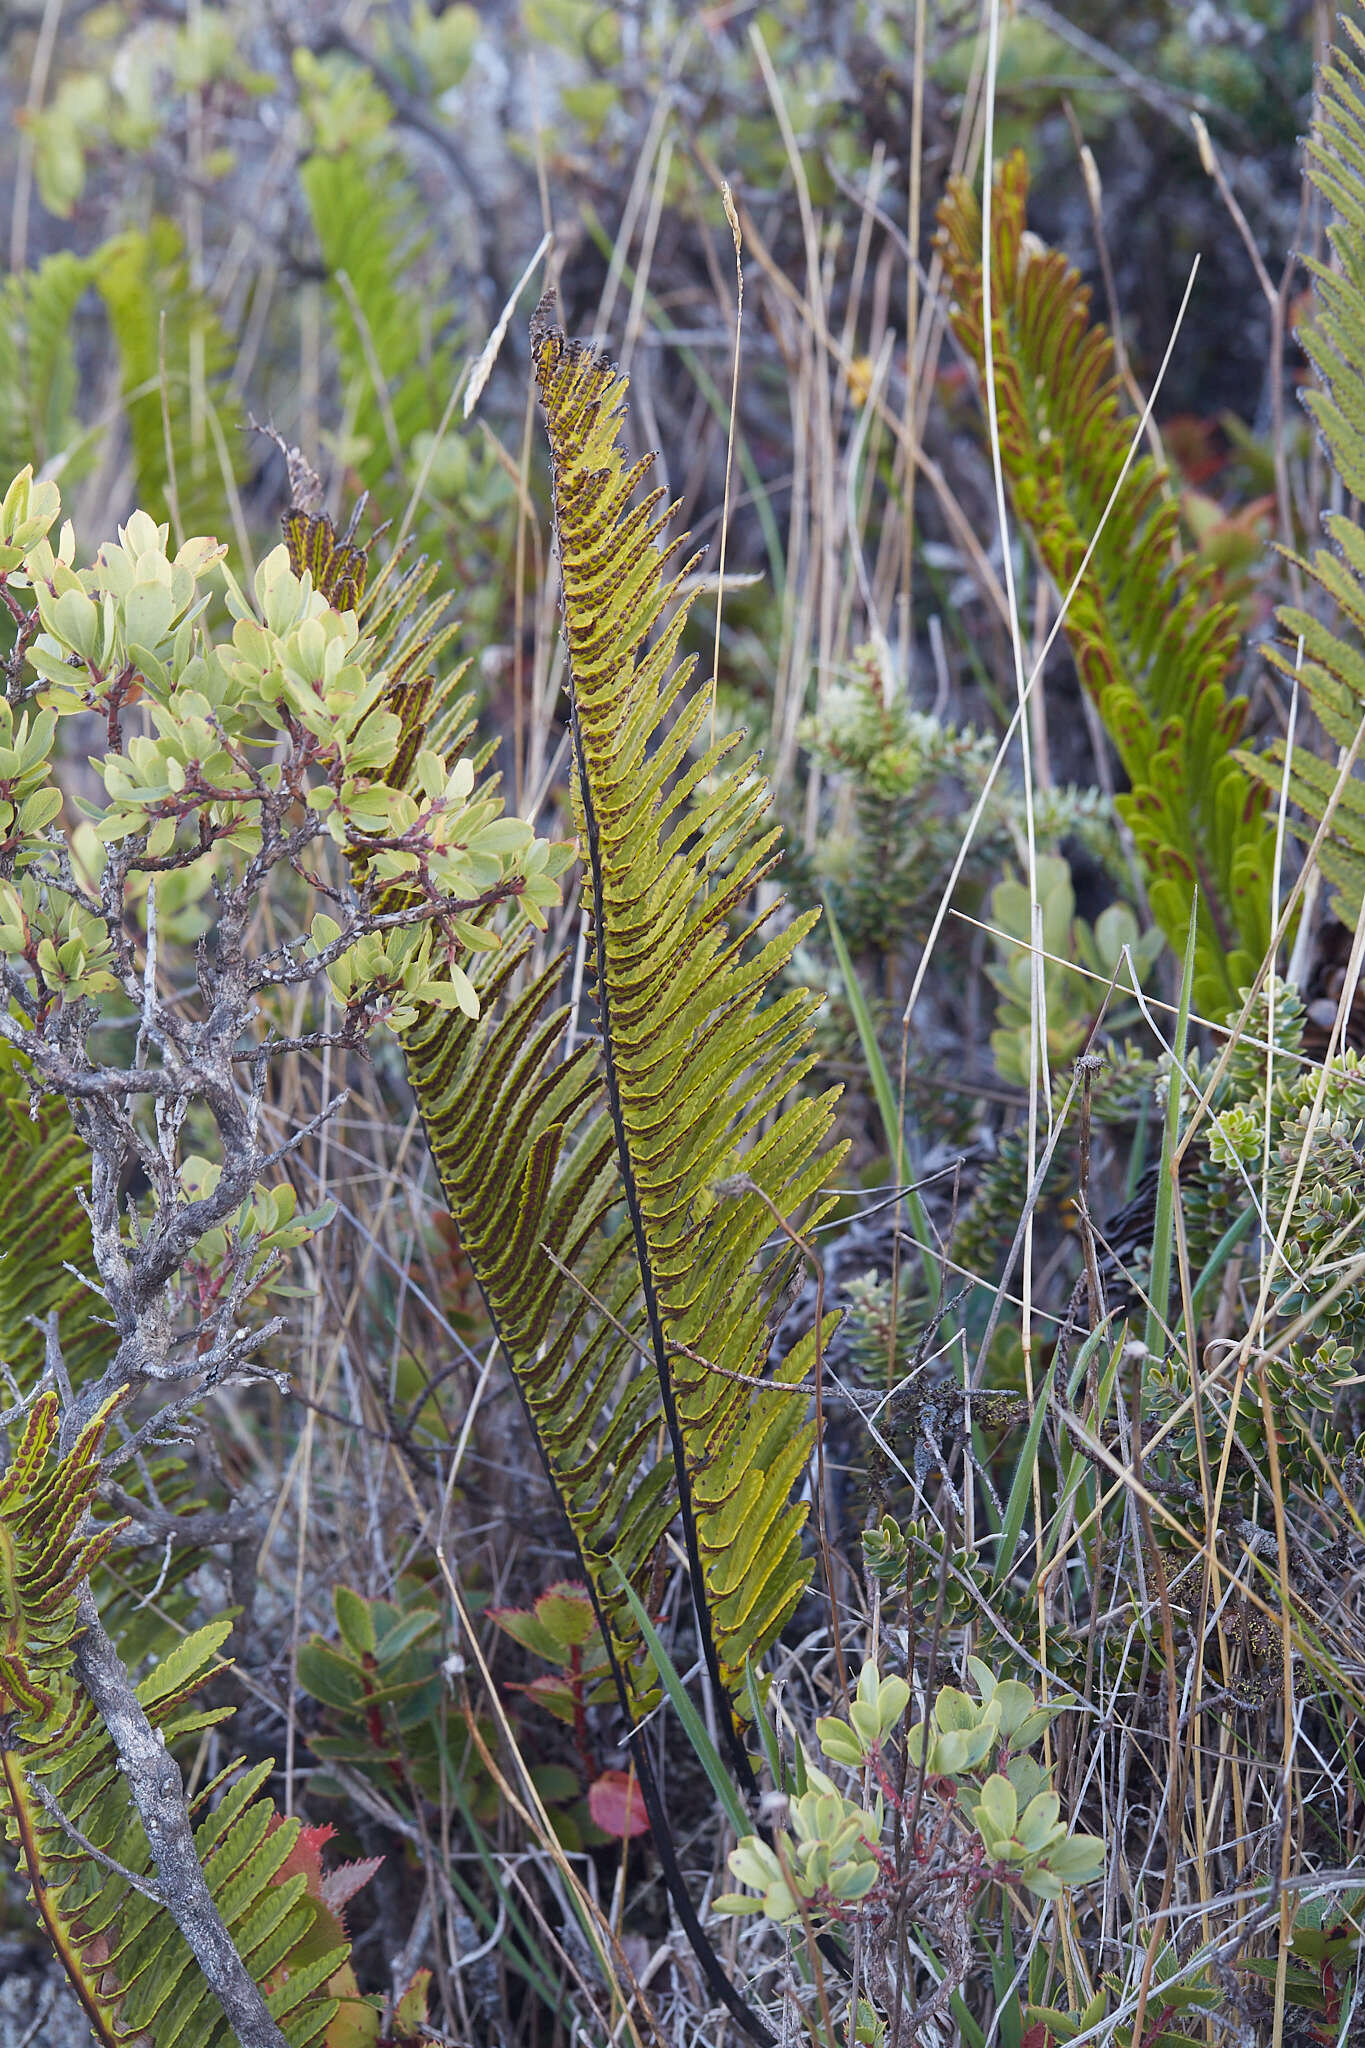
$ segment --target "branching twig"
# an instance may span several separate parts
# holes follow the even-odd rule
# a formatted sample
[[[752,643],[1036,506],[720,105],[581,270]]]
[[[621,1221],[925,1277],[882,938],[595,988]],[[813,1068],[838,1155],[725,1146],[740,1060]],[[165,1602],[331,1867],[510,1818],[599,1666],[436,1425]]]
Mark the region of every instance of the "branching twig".
[[[241,2048],[287,2048],[286,2039],[241,1958],[215,1904],[197,1854],[179,1766],[147,1716],[87,1591],[80,1607],[82,1633],[76,1653],[80,1679],[109,1731],[158,1871],[157,1895],[170,1911],[222,2009]]]

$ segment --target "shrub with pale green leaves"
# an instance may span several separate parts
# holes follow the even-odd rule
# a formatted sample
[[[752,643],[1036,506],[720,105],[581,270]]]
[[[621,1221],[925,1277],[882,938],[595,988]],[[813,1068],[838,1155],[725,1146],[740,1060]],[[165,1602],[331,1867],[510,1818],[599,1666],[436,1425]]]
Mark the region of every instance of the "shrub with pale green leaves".
[[[877,1786],[870,1806],[842,1794],[832,1779],[801,1755],[800,1791],[789,1800],[787,1822],[771,1842],[747,1835],[729,1857],[730,1870],[751,1892],[723,1894],[713,1902],[717,1911],[739,1915],[759,1913],[786,1926],[799,1919],[842,1920],[861,1910],[884,1918],[899,1891],[922,1892],[928,1882],[973,1893],[986,1883],[1021,1884],[1039,1898],[1058,1898],[1065,1888],[1093,1881],[1104,1867],[1104,1843],[1093,1837],[1069,1834],[1048,1769],[1027,1753],[1041,1738],[1052,1715],[1020,1680],[1000,1680],[980,1658],[967,1658],[977,1698],[951,1685],[940,1688],[927,1720],[915,1724],[905,1736],[907,1772],[903,1789],[887,1766],[887,1752],[911,1699],[909,1684],[899,1676],[881,1676],[872,1660],[865,1661],[846,1717],[822,1717],[815,1728],[825,1757]],[[887,1814],[898,1817],[911,1835],[911,1851],[899,1873],[891,1842],[885,1839]]]

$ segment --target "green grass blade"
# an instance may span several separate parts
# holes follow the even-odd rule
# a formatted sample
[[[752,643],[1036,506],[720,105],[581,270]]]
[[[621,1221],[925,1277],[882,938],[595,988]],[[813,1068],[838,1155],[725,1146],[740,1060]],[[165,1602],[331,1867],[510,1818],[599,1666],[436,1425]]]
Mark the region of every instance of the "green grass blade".
[[[1237,1245],[1250,1234],[1255,1218],[1255,1209],[1248,1205],[1225,1231],[1212,1251],[1193,1288],[1192,1295],[1192,1310],[1197,1321],[1212,1287]]]
[[[754,1832],[753,1825],[699,1713],[687,1693],[677,1669],[663,1644],[635,1590],[617,1566],[618,1577],[662,1682],[696,1754],[737,1835],[741,1838]]]
[[[760,1696],[752,1661],[745,1665],[745,1692],[751,1718],[758,1733],[766,1761],[774,1786],[781,1790],[789,1790],[788,1775],[784,1771],[775,1733],[769,1721]]]
[[[910,1185],[909,1165],[897,1095],[877,1038],[875,1026],[845,940],[831,906],[826,899],[824,913],[887,1138],[897,1185],[903,1192],[910,1224],[921,1247],[921,1261],[926,1290],[931,1306],[937,1308],[941,1293],[938,1268],[928,1247],[933,1242],[928,1218],[917,1192]]]
[[[1165,1348],[1165,1316],[1169,1301],[1174,1235],[1175,1183],[1172,1168],[1180,1133],[1181,1077],[1185,1070],[1194,973],[1198,909],[1197,894],[1192,907],[1182,974],[1163,1135],[1152,1244],[1150,1298],[1144,1333],[1147,1357],[1159,1356]]]
[[[993,1584],[1000,1585],[1009,1573],[1031,1496],[1032,1477],[1048,1403],[1057,1371],[1059,1354],[1055,1352],[1046,1379],[1035,1403],[1027,1434],[1014,1473],[997,1551]]]

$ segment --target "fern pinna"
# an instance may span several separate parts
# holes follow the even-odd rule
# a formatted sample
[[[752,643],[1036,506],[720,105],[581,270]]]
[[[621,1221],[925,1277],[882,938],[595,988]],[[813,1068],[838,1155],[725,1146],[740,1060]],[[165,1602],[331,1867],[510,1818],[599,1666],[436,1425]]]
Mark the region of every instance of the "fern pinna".
[[[227,2048],[235,2036],[161,1895],[153,1855],[111,1737],[75,1674],[82,1586],[117,1534],[117,1526],[91,1527],[103,1432],[120,1395],[103,1407],[64,1456],[57,1456],[57,1396],[47,1392],[32,1404],[0,1484],[0,1816],[30,1887],[32,1903],[98,2042],[116,2048],[135,2040],[156,2048]],[[281,1820],[263,1789],[272,1761],[243,1770],[240,1758],[194,1795],[194,1848],[225,1926],[290,2048],[341,2040],[337,2015],[362,2023],[344,2034],[349,2043],[377,2037],[379,2012],[347,1996],[349,1943],[298,1865],[299,1821]],[[195,1705],[232,1624],[228,1617],[180,1641],[139,1683],[136,1697],[160,1740],[171,1746],[230,1717],[231,1708]]]
[[[1299,743],[1289,764],[1288,791],[1299,814],[1288,821],[1300,838],[1311,840],[1325,817],[1330,827],[1319,850],[1320,869],[1334,888],[1334,908],[1345,924],[1354,926],[1365,898],[1365,785],[1357,772],[1365,726],[1365,538],[1355,519],[1334,511],[1323,521],[1333,548],[1317,550],[1305,568],[1347,629],[1345,633],[1307,607],[1284,606],[1276,613],[1289,645],[1266,647],[1267,658],[1287,677],[1298,675],[1326,737],[1339,752],[1335,764]],[[1308,260],[1314,280],[1315,314],[1299,336],[1325,388],[1304,393],[1329,458],[1351,497],[1360,499],[1365,487],[1365,30],[1343,10],[1337,20],[1351,47],[1332,48],[1318,78],[1313,131],[1308,146],[1309,176],[1336,213],[1328,232],[1336,264]],[[1270,791],[1278,792],[1284,775],[1284,743],[1275,739],[1264,754],[1243,756],[1244,768]]]
[[[1064,623],[1080,677],[1116,747],[1132,788],[1116,800],[1142,855],[1153,913],[1174,948],[1184,948],[1196,888],[1200,897],[1194,999],[1210,1015],[1233,1008],[1258,969],[1269,940],[1274,837],[1262,785],[1235,752],[1247,705],[1228,690],[1238,646],[1235,608],[1215,598],[1208,571],[1178,557],[1178,509],[1150,455],[1128,461],[1137,422],[1121,413],[1112,340],[1089,315],[1089,293],[1067,259],[1026,232],[1027,161],[1018,151],[1002,165],[992,189],[990,268],[991,340],[1001,459],[1016,515],[1067,607]],[[938,241],[953,296],[950,316],[955,333],[984,380],[987,365],[982,207],[965,181],[954,179],[941,209]]]

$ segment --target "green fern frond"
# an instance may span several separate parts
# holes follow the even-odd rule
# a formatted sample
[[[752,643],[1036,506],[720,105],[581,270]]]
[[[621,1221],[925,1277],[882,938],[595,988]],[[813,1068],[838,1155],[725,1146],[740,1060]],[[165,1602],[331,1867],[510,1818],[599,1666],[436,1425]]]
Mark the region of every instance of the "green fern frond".
[[[692,757],[709,709],[676,657],[685,614],[663,536],[658,494],[632,503],[650,464],[627,467],[617,441],[624,382],[604,359],[569,343],[541,311],[533,330],[536,371],[550,443],[573,707],[577,799],[583,830],[600,1036],[563,1053],[570,1013],[554,1006],[562,962],[520,987],[516,957],[484,968],[480,1020],[430,1015],[409,1034],[404,1048],[447,1202],[513,1368],[547,1471],[568,1516],[633,1712],[655,1696],[617,1567],[647,1603],[653,1556],[674,1515],[681,1514],[708,1661],[727,1693],[777,1635],[809,1582],[801,1535],[806,1509],[791,1498],[812,1446],[806,1385],[817,1355],[814,1331],[768,1376],[769,1313],[791,1250],[780,1225],[812,1227],[840,1152],[826,1147],[835,1094],[792,1099],[811,1063],[812,992],[768,993],[813,920],[806,916],[767,936],[771,910],[744,922],[744,906],[775,863],[777,832],[762,828],[768,797],[752,756],[731,765],[732,739]]]
[[[674,1451],[685,1532],[727,1691],[782,1628],[809,1579],[800,1544],[805,1511],[790,1495],[812,1447],[805,1398],[776,1391],[809,1378],[820,1338],[814,1330],[783,1360],[763,1392],[774,1281],[789,1247],[768,1252],[776,1218],[816,1222],[835,1157],[825,1149],[837,1094],[791,1100],[813,1063],[809,1040],[820,994],[799,987],[765,1000],[813,922],[813,911],[767,936],[770,909],[744,922],[746,904],[776,864],[779,830],[763,826],[770,799],[753,755],[731,765],[736,733],[689,759],[709,716],[708,691],[687,692],[692,663],[676,659],[688,606],[678,598],[686,568],[667,574],[683,543],[668,544],[661,489],[633,503],[653,458],[627,468],[618,440],[627,381],[601,355],[567,341],[542,308],[533,327],[533,360],[548,434],[571,682],[577,794],[587,854],[585,879],[607,1095],[660,1393]]]
[[[1338,19],[1354,50],[1332,48],[1319,74],[1313,132],[1308,149],[1310,177],[1337,212],[1328,234],[1339,269],[1311,261],[1317,311],[1300,336],[1325,388],[1304,393],[1331,462],[1353,497],[1365,490],[1365,61],[1365,31],[1344,13]],[[1342,631],[1303,607],[1283,606],[1276,614],[1289,645],[1267,646],[1267,659],[1288,678],[1297,677],[1337,754],[1356,763],[1339,793],[1318,861],[1334,890],[1333,909],[1346,924],[1354,924],[1365,899],[1365,783],[1361,779],[1360,743],[1365,714],[1365,536],[1355,520],[1333,513],[1324,522],[1334,550],[1320,548],[1303,567],[1333,604]],[[1299,742],[1289,767],[1290,827],[1304,841],[1314,838],[1339,782],[1337,768]],[[1264,754],[1241,756],[1246,771],[1277,794],[1284,776],[1285,744],[1275,739]]]
[[[64,1362],[73,1385],[89,1384],[107,1364],[115,1345],[102,1297],[82,1276],[94,1274],[89,1222],[77,1196],[89,1177],[89,1158],[59,1097],[45,1097],[30,1110],[29,1091],[17,1059],[7,1050],[0,1052],[0,1358],[23,1394],[30,1390],[44,1369],[46,1320],[55,1309]]]
[[[39,469],[68,448],[77,431],[73,414],[77,378],[71,328],[77,306],[91,281],[92,263],[67,250],[46,256],[37,268],[8,276],[0,284],[0,473],[9,476],[30,462]]]
[[[306,160],[299,174],[331,286],[332,321],[354,469],[366,488],[377,489],[408,454],[419,436],[437,426],[454,380],[454,357],[449,341],[432,335],[431,307],[440,297],[411,283],[408,276],[431,240],[418,226],[423,213],[397,151],[366,142],[331,153],[318,152]]]
[[[1300,340],[1322,380],[1323,389],[1304,393],[1304,402],[1319,427],[1334,466],[1351,496],[1365,497],[1365,199],[1365,67],[1365,32],[1341,9],[1338,22],[1357,53],[1354,57],[1341,45],[1331,49],[1318,77],[1313,132],[1308,145],[1309,175],[1336,212],[1328,234],[1336,265],[1306,260],[1314,281],[1316,305],[1313,321],[1300,330]]]
[[[89,1526],[103,1435],[118,1395],[91,1422],[65,1456],[56,1455],[58,1416],[55,1394],[34,1403],[0,1484],[0,1816],[30,1887],[30,1899],[98,2042],[116,2048],[140,2038],[152,2048],[231,2048],[232,2031],[157,1889],[155,1862],[110,1736],[74,1674],[80,1589],[118,1532]],[[281,1821],[262,1788],[273,1766],[269,1759],[243,1774],[240,1759],[199,1793],[192,1807],[196,1850],[227,1930],[292,2048],[317,2042],[339,2009],[327,1986],[347,1962],[350,1944],[316,1940],[332,1926],[309,1895],[306,1875],[283,1872],[300,1832],[298,1820]],[[137,1686],[138,1699],[156,1731],[171,1746],[226,1719],[232,1709],[195,1703],[232,1624],[225,1619],[181,1641]]]
[[[1178,558],[1178,513],[1150,456],[1135,458],[1120,484],[1136,424],[1121,413],[1112,339],[1089,315],[1089,292],[1062,253],[1042,248],[1026,231],[1027,163],[1018,151],[1001,168],[992,193],[991,299],[993,352],[1001,456],[1015,511],[1059,593],[1072,593],[1065,625],[1081,682],[1098,708],[1132,786],[1117,802],[1143,858],[1152,910],[1173,948],[1183,949],[1196,887],[1201,898],[1194,999],[1208,1014],[1223,1014],[1258,969],[1269,938],[1273,840],[1261,781],[1233,751],[1245,717],[1245,700],[1227,693],[1238,644],[1235,609],[1215,598],[1208,570]],[[955,179],[940,211],[939,243],[953,295],[951,324],[982,378],[986,367],[981,207],[966,182]],[[1080,567],[1096,534],[1100,536],[1083,574]]]
[[[157,217],[146,232],[130,230],[111,239],[96,255],[94,273],[117,350],[139,503],[160,521],[170,515],[172,471],[167,449],[166,418],[170,418],[174,493],[183,534],[214,534],[226,530],[227,514],[223,461],[238,469],[238,435],[224,433],[221,448],[208,415],[221,393],[234,353],[213,307],[190,284],[179,230],[169,221]]]

